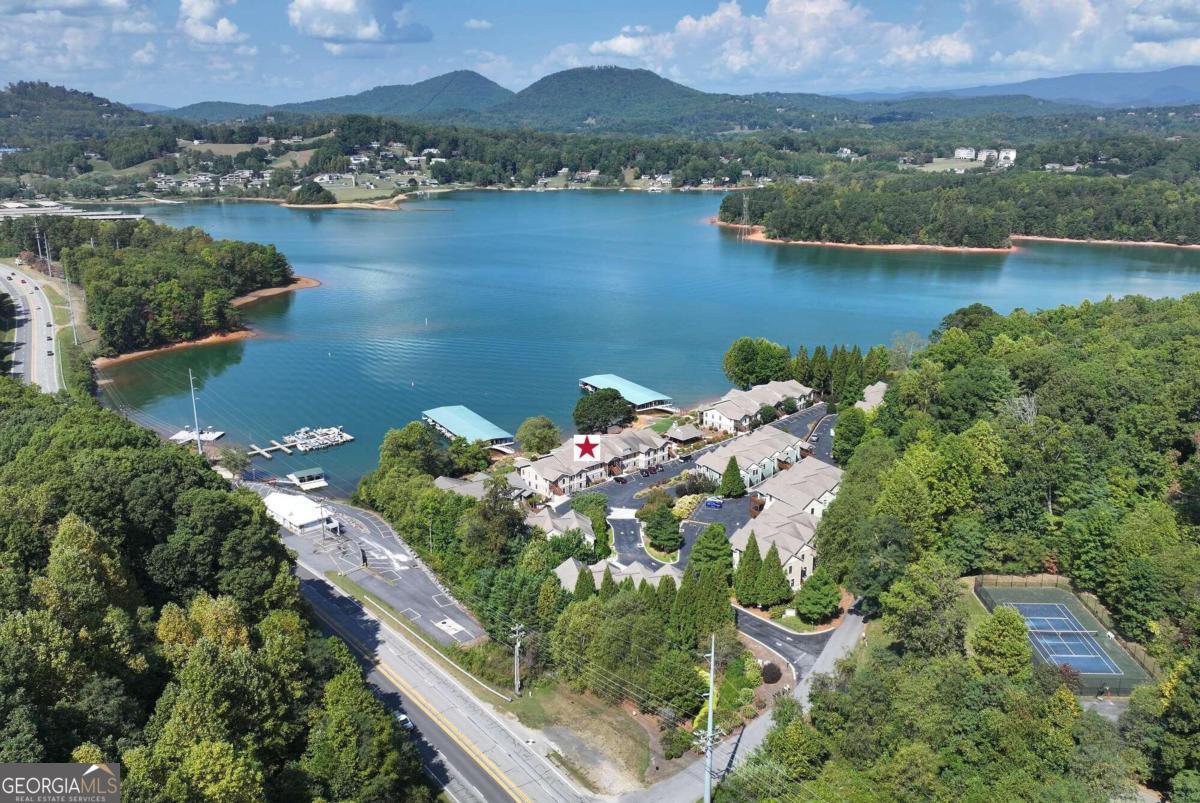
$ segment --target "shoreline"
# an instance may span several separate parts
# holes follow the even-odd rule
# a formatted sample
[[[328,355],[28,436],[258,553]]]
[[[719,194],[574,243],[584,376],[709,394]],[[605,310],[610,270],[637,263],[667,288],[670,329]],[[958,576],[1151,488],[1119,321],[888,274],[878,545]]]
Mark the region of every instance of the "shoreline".
[[[921,251],[979,253],[998,253],[1007,254],[1020,250],[1016,247],[978,247],[899,243],[891,244],[872,244],[846,243],[827,241],[814,241],[792,240],[766,237],[764,225],[750,225],[750,232],[744,239],[751,242],[779,245],[790,245],[880,251]],[[708,219],[710,224],[729,229],[743,230],[748,228],[742,224],[722,222],[715,216]]]
[[[247,327],[229,332],[216,333],[200,338],[117,355],[113,357],[99,357],[92,360],[93,367],[98,371],[117,365],[138,360],[168,352],[191,348],[239,341],[257,337],[259,333]],[[321,281],[309,277],[297,276],[289,285],[260,289],[234,299],[229,304],[235,308],[241,308],[252,304],[263,299],[289,293],[296,290],[320,287]]]
[[[1012,234],[1011,239],[1015,241],[1020,240],[1039,242],[1052,242],[1074,244],[1105,245],[1140,247],[1150,247],[1184,249],[1188,250],[1200,249],[1200,244],[1184,244],[1155,241],[1131,241],[1104,239],[1078,239],[1031,235],[1024,235]]]
[[[744,238],[752,242],[782,245],[802,245],[820,247],[886,251],[931,251],[985,253],[1011,253],[1021,250],[1015,243],[1019,241],[1060,243],[1067,244],[1141,247],[1146,248],[1169,248],[1189,250],[1200,249],[1200,244],[1182,244],[1157,241],[1131,241],[1107,239],[1079,239],[1033,235],[1011,234],[1010,239],[1015,245],[1007,248],[953,246],[918,244],[868,244],[791,240],[766,237],[764,226],[755,224],[749,227],[752,232]],[[747,228],[743,224],[723,222],[714,216],[707,219],[710,224],[723,228],[741,230]]]

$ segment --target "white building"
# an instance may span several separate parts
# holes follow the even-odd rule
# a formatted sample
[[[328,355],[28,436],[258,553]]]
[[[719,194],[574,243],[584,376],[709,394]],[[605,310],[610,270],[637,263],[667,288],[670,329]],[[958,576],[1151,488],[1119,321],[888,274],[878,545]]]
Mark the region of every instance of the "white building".
[[[601,445],[597,459],[585,461],[574,461],[574,442],[565,443],[545,456],[532,461],[518,457],[515,466],[522,480],[535,492],[544,496],[559,496],[573,494],[609,477],[665,463],[672,459],[673,453],[670,441],[649,429],[629,429],[617,434],[596,436]]]
[[[809,446],[804,439],[768,424],[748,434],[731,440],[696,460],[696,471],[715,482],[720,481],[731,457],[736,461],[744,484],[748,487],[752,487],[801,460]]]
[[[755,386],[745,391],[735,389],[728,392],[721,399],[706,407],[700,408],[700,421],[702,426],[711,430],[730,433],[748,430],[762,406],[770,406],[779,410],[787,398],[794,399],[801,408],[811,402],[813,390],[794,380],[771,382]]]
[[[1010,148],[1002,148],[998,150],[997,164],[1004,166],[1010,166],[1014,164],[1017,158],[1017,150]]]
[[[986,162],[990,160],[994,163],[998,160],[998,151],[991,149],[980,149],[977,153],[976,160],[982,162]]]
[[[540,528],[549,538],[563,535],[572,530],[579,530],[588,546],[596,543],[593,525],[590,519],[576,511],[570,510],[560,514],[554,512],[551,508],[547,507],[535,513],[528,514],[524,521],[528,526]]]
[[[976,150],[972,147],[959,147],[954,149],[954,159],[974,160],[976,155]]]
[[[337,532],[340,526],[333,516],[331,509],[305,496],[271,491],[263,500],[268,513],[280,526],[297,535],[318,534],[325,532]]]
[[[830,502],[836,497],[842,476],[841,469],[813,458],[807,458],[788,471],[770,478],[754,491],[755,501],[763,505],[761,512],[736,531],[731,538],[734,566],[738,564],[753,532],[761,556],[765,557],[771,546],[775,546],[788,581],[793,591],[798,589],[814,570],[816,561],[815,534],[817,523]]]
[[[606,569],[618,585],[628,578],[632,578],[635,586],[645,582],[656,588],[664,577],[671,577],[677,586],[682,583],[682,572],[673,565],[664,565],[655,571],[638,562],[623,564],[610,558],[588,566],[573,558],[569,558],[553,570],[564,591],[573,592],[581,572],[587,571],[592,574],[594,586],[599,589]]]
[[[855,403],[854,406],[866,412],[870,412],[881,404],[888,387],[887,383],[880,381],[866,387],[863,392],[863,399]]]

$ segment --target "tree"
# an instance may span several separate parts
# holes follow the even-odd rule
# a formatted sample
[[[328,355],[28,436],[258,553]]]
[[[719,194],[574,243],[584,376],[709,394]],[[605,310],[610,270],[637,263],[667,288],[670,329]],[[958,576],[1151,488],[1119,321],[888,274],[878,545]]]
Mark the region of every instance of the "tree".
[[[980,673],[986,675],[995,674],[1026,681],[1032,674],[1032,649],[1023,617],[1016,609],[1006,606],[1000,606],[995,609],[992,614],[978,625],[970,640],[972,666]]]
[[[675,517],[669,505],[661,501],[645,504],[637,515],[643,524],[645,537],[656,550],[666,553],[672,553],[679,549],[682,544],[683,538],[680,529],[680,523]]]
[[[756,534],[752,531],[736,568],[734,584],[735,595],[739,603],[745,606],[754,606],[758,604],[757,589],[758,576],[762,565],[762,560],[757,543]]]
[[[648,689],[655,698],[663,701],[669,706],[670,711],[666,718],[670,721],[681,723],[699,710],[707,690],[706,685],[697,671],[694,659],[686,651],[675,649],[667,649],[656,661],[650,673]]]
[[[336,203],[337,199],[329,190],[312,181],[306,181],[288,195],[287,203],[295,205],[323,205]]]
[[[579,568],[579,573],[573,591],[573,600],[584,600],[595,595],[597,592],[593,575],[589,568],[585,564]]]
[[[962,652],[966,626],[966,614],[959,601],[961,591],[956,572],[936,553],[927,553],[915,563],[909,565],[888,590],[880,595],[883,611],[883,627],[902,644],[905,651],[918,656],[929,657]]]
[[[234,447],[224,447],[219,450],[217,462],[236,477],[240,477],[250,466],[250,459],[244,450]]]
[[[479,440],[468,442],[465,438],[455,437],[449,442],[448,453],[455,475],[459,476],[479,472],[489,467],[490,463],[488,448],[484,442]]]
[[[606,565],[598,593],[598,596],[601,601],[607,601],[617,594],[618,587],[611,573],[610,567]]]
[[[612,426],[623,426],[633,421],[635,414],[634,406],[622,397],[619,392],[611,388],[602,388],[592,393],[581,396],[575,406],[573,414],[574,423],[581,433],[602,433]]]
[[[833,456],[838,463],[845,464],[850,458],[866,431],[866,415],[863,410],[853,406],[843,408],[838,416],[836,426],[834,431]]]
[[[764,608],[769,608],[786,601],[792,597],[792,590],[783,569],[775,543],[771,544],[766,555],[762,558],[762,563],[755,586],[755,594],[758,606]]]
[[[841,595],[836,582],[827,570],[822,566],[815,569],[796,594],[794,604],[797,616],[806,623],[815,624],[825,621],[835,615],[839,609]]]
[[[792,378],[803,384],[808,385],[811,379],[810,372],[810,358],[806,346],[802,345],[798,348],[792,364]]]
[[[795,782],[816,777],[828,753],[822,736],[801,717],[797,717],[781,727],[773,728],[768,734],[765,744],[767,754],[785,768],[788,777]]]
[[[775,408],[770,405],[762,405],[757,413],[757,417],[760,424],[768,424],[773,422],[778,419],[779,415]]]
[[[702,568],[709,565],[716,566],[725,576],[727,584],[731,582],[733,575],[732,548],[724,525],[720,523],[714,523],[707,526],[702,530],[693,546],[689,556],[689,565],[695,565]]]
[[[522,450],[531,455],[539,455],[547,453],[562,443],[562,436],[557,426],[548,417],[541,415],[528,417],[516,431],[516,439]]]
[[[740,498],[746,494],[746,487],[742,478],[736,458],[731,456],[724,471],[718,490],[719,495],[728,498]]]
[[[786,347],[762,338],[752,339],[747,336],[734,341],[723,358],[723,367],[726,375],[736,387],[743,389],[775,380],[784,380],[792,377],[794,369],[789,351]]]

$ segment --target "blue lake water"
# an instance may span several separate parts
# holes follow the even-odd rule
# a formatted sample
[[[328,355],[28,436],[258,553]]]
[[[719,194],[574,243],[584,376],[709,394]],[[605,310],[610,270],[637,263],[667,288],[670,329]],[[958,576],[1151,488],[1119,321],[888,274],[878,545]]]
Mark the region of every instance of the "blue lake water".
[[[201,426],[214,425],[239,443],[265,443],[303,426],[343,425],[357,441],[314,456],[276,459],[262,466],[277,473],[316,463],[326,468],[337,490],[346,492],[375,464],[378,444],[389,427],[401,426],[432,406],[464,404],[512,432],[528,414],[545,413],[568,428],[580,376],[613,372],[671,395],[683,405],[719,395],[727,389],[720,362],[728,343],[740,335],[763,336],[788,345],[887,343],[898,330],[927,333],[950,311],[978,300],[1004,313],[1136,293],[1157,297],[1200,290],[1200,252],[1171,249],[1031,243],[1010,254],[870,251],[747,243],[707,222],[721,199],[714,194],[582,192],[515,193],[471,192],[422,201],[395,213],[366,210],[294,210],[257,202],[146,206],[141,211],[163,224],[199,226],[217,237],[276,243],[300,273],[320,280],[323,286],[262,301],[244,312],[257,338],[172,352],[114,367],[103,374],[105,399],[148,424],[172,430],[192,421],[187,369],[196,373]]]

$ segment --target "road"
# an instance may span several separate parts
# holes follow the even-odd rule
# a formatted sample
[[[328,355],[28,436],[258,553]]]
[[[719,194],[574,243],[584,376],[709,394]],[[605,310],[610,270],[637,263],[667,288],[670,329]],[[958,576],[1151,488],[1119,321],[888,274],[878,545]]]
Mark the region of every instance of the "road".
[[[342,537],[298,536],[282,528],[279,532],[286,546],[295,551],[305,564],[320,572],[333,571],[344,575],[388,604],[440,644],[471,643],[483,635],[483,629],[470,613],[441,584],[391,526],[374,513],[347,504],[309,495],[330,508],[343,527]],[[263,496],[274,490],[302,495],[298,490],[284,485],[278,487],[259,482],[246,482],[246,486]]]
[[[49,300],[42,289],[39,274],[22,271],[7,264],[0,266],[0,290],[13,298],[16,309],[16,335],[11,362],[13,374],[29,384],[37,384],[44,392],[55,393],[60,387],[57,359],[56,349],[53,339],[56,329],[53,324],[52,310]],[[16,277],[11,281],[7,278],[11,275]]]
[[[813,667],[816,660],[832,637],[834,630],[816,634],[800,634],[751,614],[735,608],[735,619],[738,630],[779,654],[793,667],[793,681],[805,675]]]

